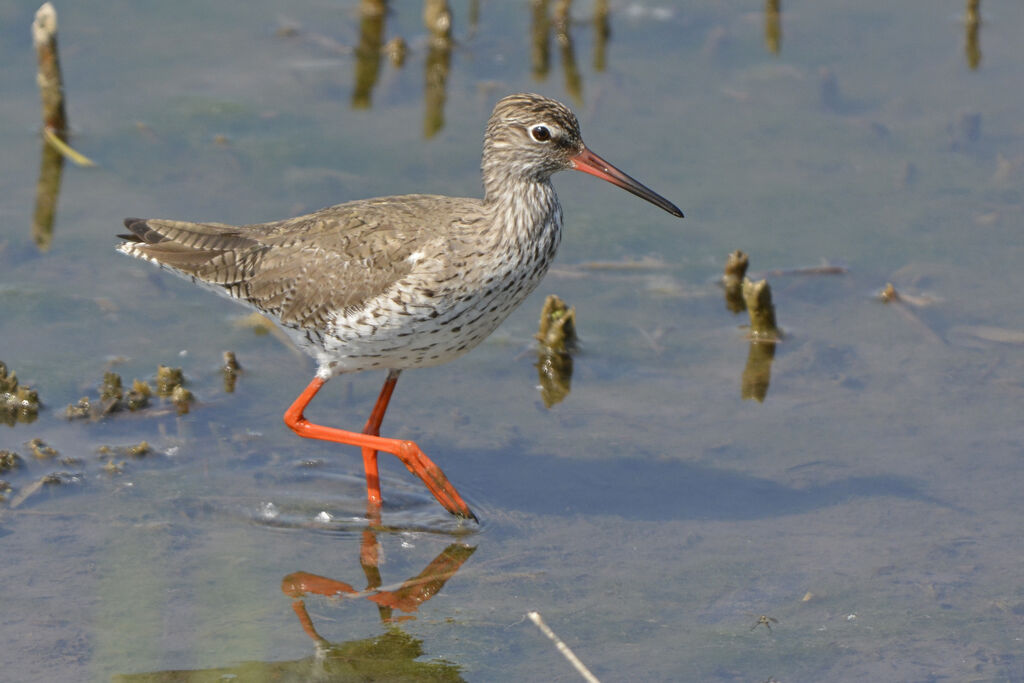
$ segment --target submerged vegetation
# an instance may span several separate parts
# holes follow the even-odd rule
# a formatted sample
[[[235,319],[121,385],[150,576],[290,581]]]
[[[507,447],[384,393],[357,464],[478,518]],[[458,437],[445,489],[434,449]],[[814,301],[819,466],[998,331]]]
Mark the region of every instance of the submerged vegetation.
[[[8,371],[7,365],[0,361],[0,421],[11,426],[17,422],[30,423],[36,419],[40,406],[40,400],[37,392],[26,385],[19,384],[16,374]]]
[[[124,391],[122,379],[116,372],[106,372],[100,385],[98,399],[93,399],[87,396],[80,398],[77,403],[69,404],[64,412],[67,419],[85,419],[96,421],[115,413],[123,411],[135,412],[147,408],[154,393],[158,396],[169,399],[179,414],[187,413],[194,398],[191,392],[184,388],[185,379],[181,368],[176,368],[160,365],[157,369],[154,383],[155,389],[147,382],[134,379],[130,390]]]

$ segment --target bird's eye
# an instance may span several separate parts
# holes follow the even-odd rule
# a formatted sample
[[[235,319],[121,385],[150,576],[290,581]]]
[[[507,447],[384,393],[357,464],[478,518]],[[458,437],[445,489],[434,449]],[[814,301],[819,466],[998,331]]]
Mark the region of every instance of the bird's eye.
[[[551,141],[552,135],[548,127],[541,125],[537,125],[532,128],[530,132],[532,138],[538,142],[546,142]]]

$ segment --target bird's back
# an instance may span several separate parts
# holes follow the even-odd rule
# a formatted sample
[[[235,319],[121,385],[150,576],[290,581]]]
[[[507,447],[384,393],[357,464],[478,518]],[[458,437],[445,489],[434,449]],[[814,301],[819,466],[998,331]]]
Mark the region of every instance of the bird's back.
[[[120,235],[126,240],[118,245],[118,251],[156,264],[190,280],[245,303],[290,327],[323,327],[328,311],[357,309],[414,268],[408,256],[444,238],[452,226],[436,219],[440,213],[455,212],[465,215],[480,213],[480,200],[432,195],[408,195],[348,202],[292,219],[240,226],[217,223],[131,218],[124,220],[130,234]]]

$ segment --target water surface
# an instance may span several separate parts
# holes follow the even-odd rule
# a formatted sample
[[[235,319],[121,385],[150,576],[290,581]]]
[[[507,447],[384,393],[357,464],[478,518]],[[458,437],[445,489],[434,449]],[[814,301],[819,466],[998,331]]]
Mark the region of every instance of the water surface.
[[[1024,447],[1020,288],[1024,5],[985,4],[974,44],[960,4],[785,2],[777,31],[770,13],[712,2],[612,3],[605,46],[590,2],[574,5],[567,36],[544,28],[526,3],[452,3],[454,44],[446,54],[423,27],[420,8],[395,4],[381,25],[368,24],[356,3],[191,3],[141,8],[135,3],[80,3],[60,8],[61,48],[75,146],[99,163],[96,169],[65,168],[53,233],[43,250],[31,230],[40,148],[29,6],[0,6],[0,190],[0,357],[46,404],[35,422],[0,426],[0,448],[18,451],[26,465],[0,476],[13,486],[0,513],[2,670],[14,680],[183,680],[310,678],[317,671],[476,680],[575,680],[575,673],[524,615],[534,609],[605,680],[1021,680],[1021,496]],[[388,435],[414,439],[438,462],[483,520],[479,527],[459,525],[392,459],[383,458],[384,528],[367,536],[358,452],[300,439],[283,427],[280,414],[310,379],[313,366],[274,338],[241,325],[244,309],[112,251],[121,218],[136,215],[243,223],[284,217],[350,199],[403,192],[479,194],[479,150],[486,117],[500,95],[536,90],[573,105],[589,146],[682,207],[683,222],[582,173],[555,177],[567,220],[562,249],[542,287],[481,347],[452,365],[404,374],[384,427]],[[737,248],[750,254],[754,275],[769,278],[785,339],[776,349],[764,401],[743,398],[741,383],[750,350],[743,316],[729,312],[717,283],[726,255]],[[183,367],[197,402],[181,417],[167,403],[93,422],[64,420],[64,406],[96,392],[104,370],[149,380],[159,363]],[[551,292],[575,305],[582,342],[567,399],[548,410],[539,393],[533,336],[543,297]],[[333,380],[309,410],[313,419],[354,428],[362,424],[384,377],[369,374]],[[408,43],[404,65],[359,62],[359,42],[375,35]],[[111,474],[97,448],[144,441],[155,450]],[[234,350],[245,371],[227,393],[219,369],[223,350]],[[36,460],[25,443],[39,437],[70,461]],[[10,503],[50,472],[66,472],[65,482]],[[902,304],[881,304],[875,296],[888,281],[905,297]],[[824,263],[843,266],[841,275],[796,271]]]

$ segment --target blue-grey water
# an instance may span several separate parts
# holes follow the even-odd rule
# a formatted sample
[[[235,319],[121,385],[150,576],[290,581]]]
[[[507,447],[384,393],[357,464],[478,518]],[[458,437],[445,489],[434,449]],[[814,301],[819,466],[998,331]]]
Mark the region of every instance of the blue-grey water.
[[[603,46],[594,2],[574,3],[568,29],[538,29],[536,3],[452,2],[453,43],[448,54],[429,39],[419,3],[395,3],[376,27],[356,2],[60,3],[60,44],[73,144],[96,168],[65,167],[51,236],[32,235],[41,146],[30,3],[0,2],[0,358],[45,404],[35,422],[0,426],[0,448],[22,456],[0,510],[0,677],[9,680],[248,680],[363,679],[577,680],[577,674],[525,615],[534,609],[602,680],[728,681],[1023,680],[1024,428],[1024,304],[1021,300],[1024,214],[1024,4],[983,2],[973,31],[962,2],[783,2],[777,31],[762,4],[612,2]],[[538,291],[482,346],[451,365],[403,374],[383,428],[386,435],[414,439],[445,471],[483,521],[479,527],[455,523],[395,459],[382,455],[383,529],[368,536],[359,451],[298,438],[280,416],[313,374],[312,362],[244,323],[245,309],[113,250],[122,217],[134,215],[243,223],[286,217],[351,199],[409,192],[478,195],[480,142],[490,106],[504,93],[540,91],[574,106],[588,146],[682,207],[683,221],[589,176],[564,173],[555,178],[567,220],[558,260]],[[763,402],[743,397],[748,317],[728,312],[718,282],[727,253],[748,252],[753,276],[769,279],[782,331]],[[95,421],[64,419],[65,406],[97,393],[105,370],[151,382],[158,364],[182,367],[196,400],[186,416],[164,401]],[[581,342],[568,397],[548,410],[539,391],[534,333],[544,296],[553,292],[575,306]],[[309,409],[311,419],[361,428],[384,376],[367,374],[332,380]],[[404,64],[358,49],[362,35],[406,40]],[[324,577],[348,599],[303,593],[295,572]],[[232,394],[223,385],[220,354],[230,348],[244,369]],[[97,452],[142,441],[154,450],[144,458]],[[39,437],[60,455],[37,459],[26,442]],[[903,299],[886,305],[877,296],[889,282]],[[64,484],[37,485],[49,473],[63,473]]]

